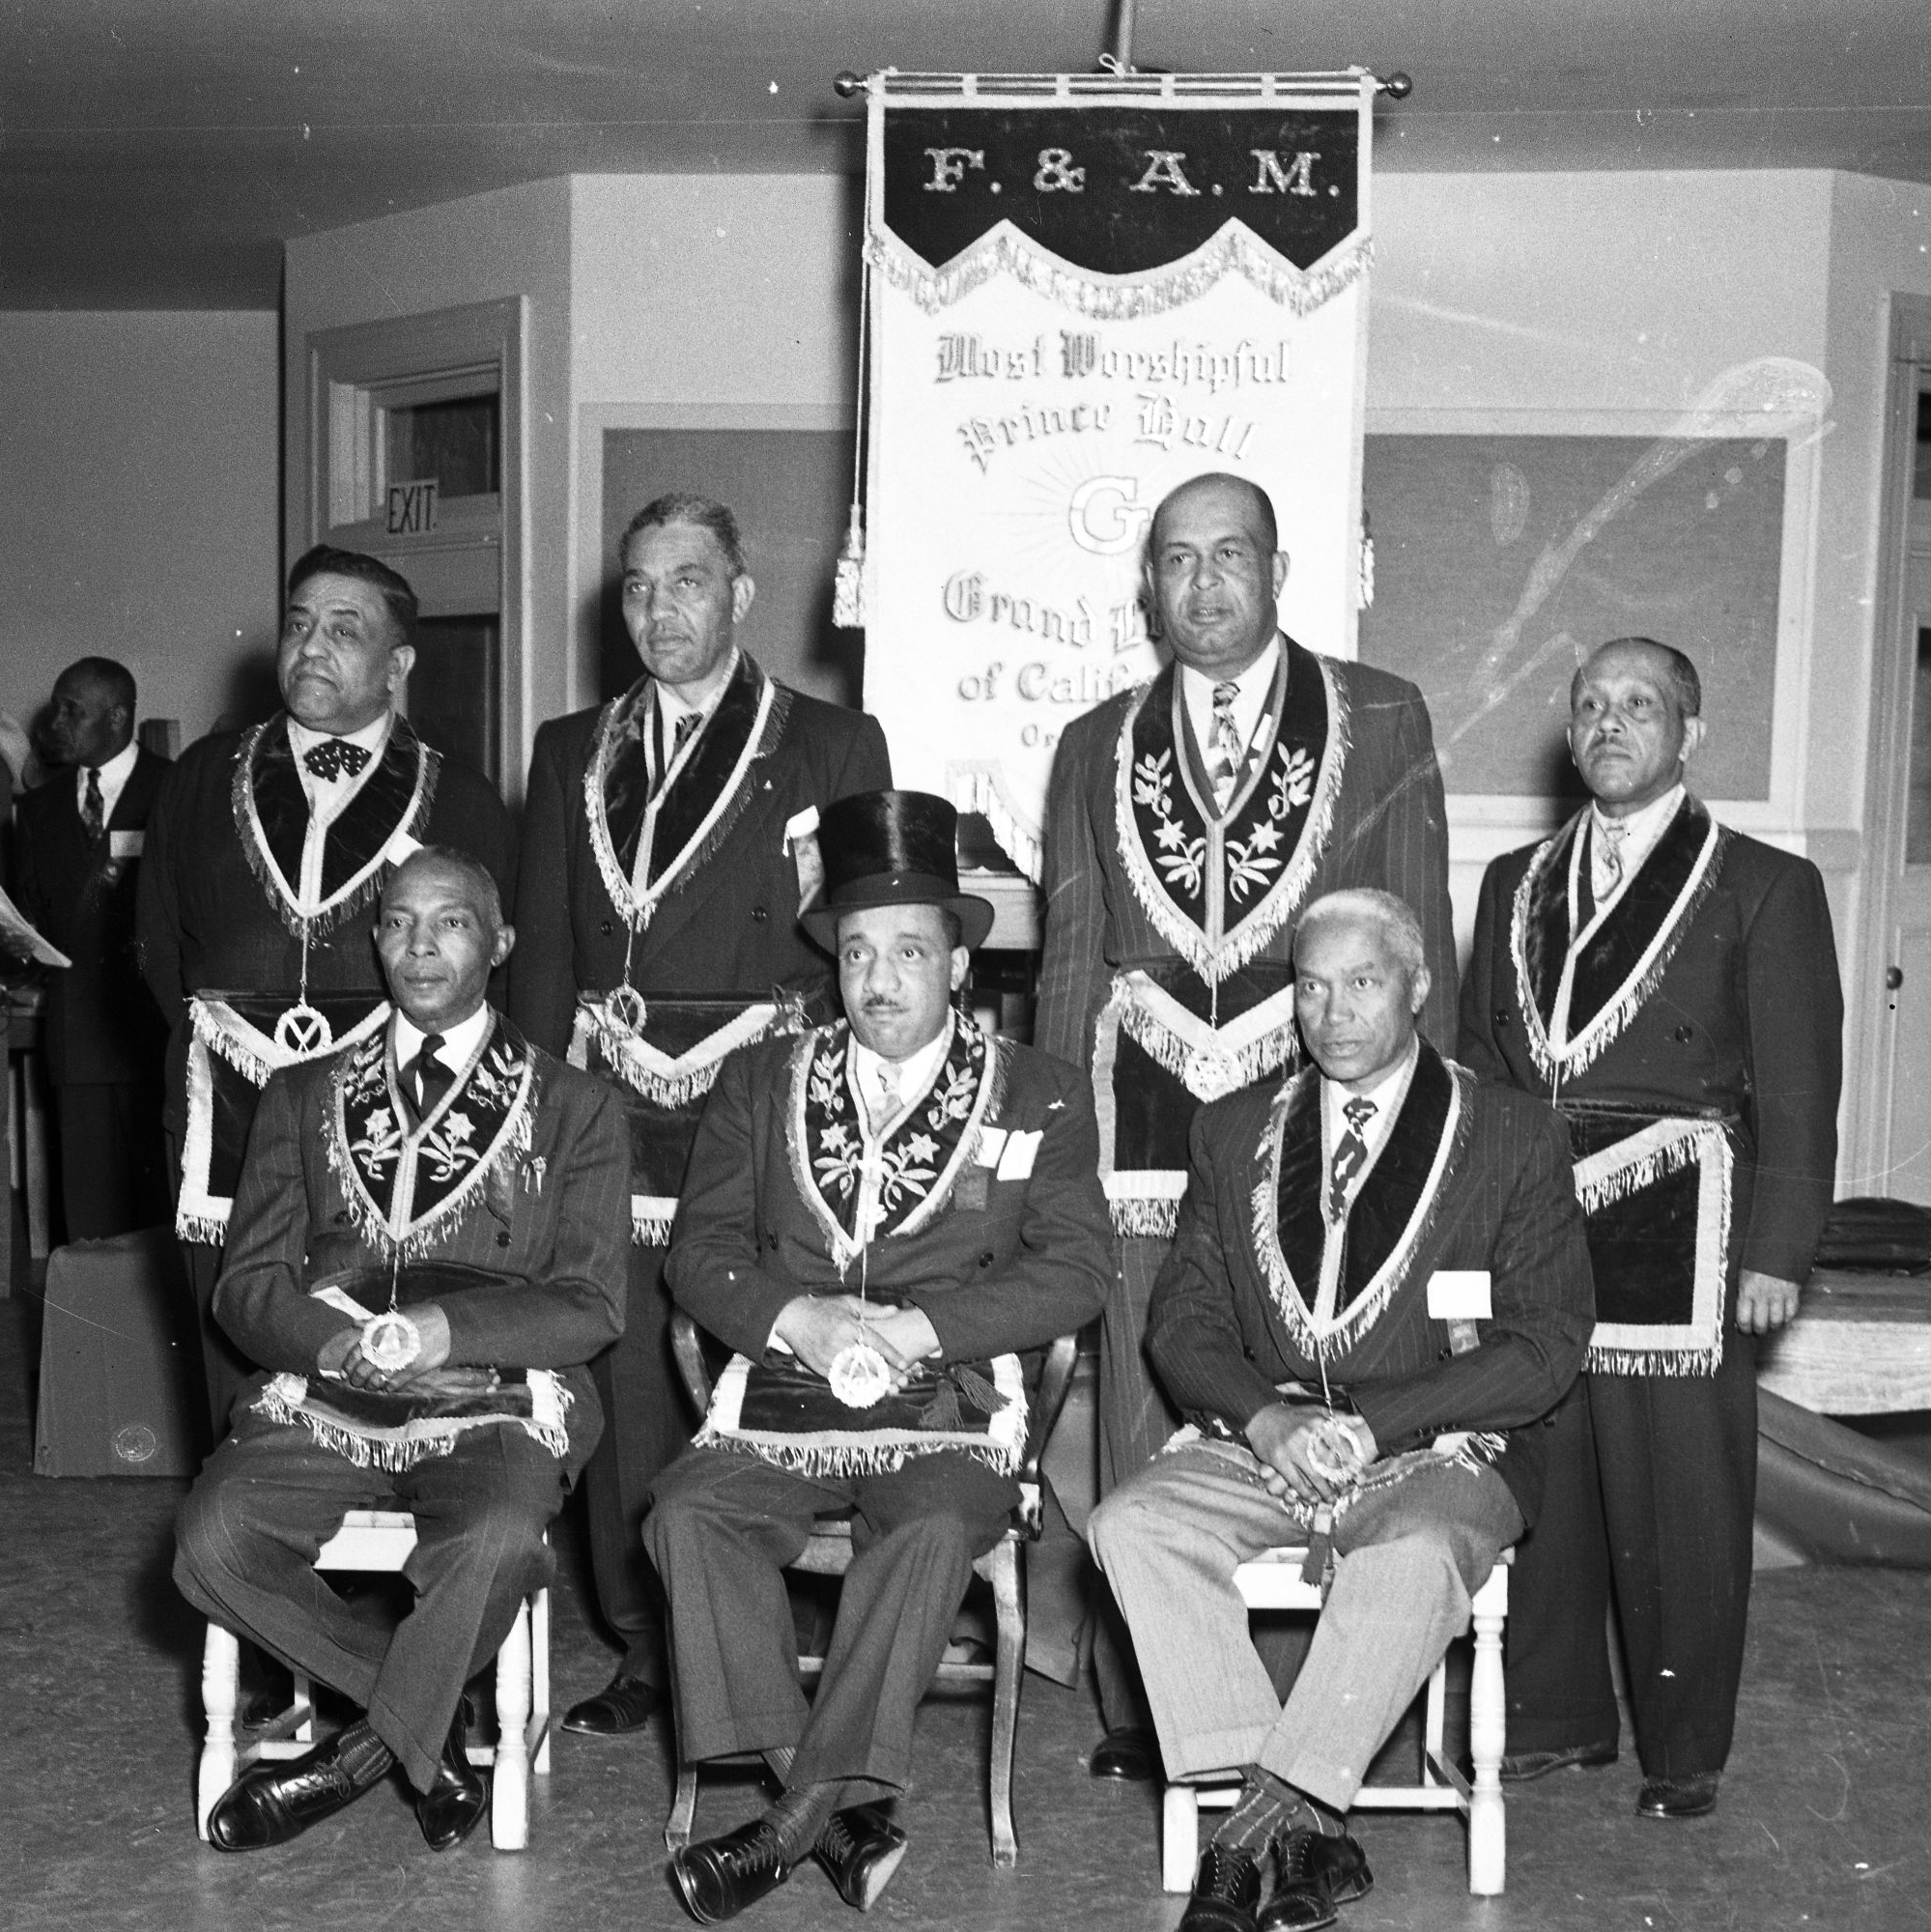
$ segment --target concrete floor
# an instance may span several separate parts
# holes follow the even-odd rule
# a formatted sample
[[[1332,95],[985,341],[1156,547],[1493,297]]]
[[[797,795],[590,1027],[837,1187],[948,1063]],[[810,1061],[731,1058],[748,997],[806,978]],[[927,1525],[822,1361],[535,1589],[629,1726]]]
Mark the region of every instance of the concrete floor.
[[[659,1726],[628,1742],[559,1738],[554,1776],[537,1790],[528,1853],[496,1855],[483,1834],[441,1859],[426,1852],[400,1786],[383,1790],[281,1853],[227,1858],[198,1844],[191,1825],[200,1631],[169,1584],[171,1520],[184,1485],[160,1480],[48,1481],[32,1476],[27,1353],[37,1328],[31,1300],[0,1303],[0,1665],[9,1709],[0,1732],[0,1925],[9,1928],[305,1928],[676,1927],[689,1924],[663,1877],[667,1743]],[[1900,1927],[1931,1923],[1925,1741],[1931,1738],[1931,1577],[1898,1571],[1793,1570],[1759,1578],[1736,1751],[1718,1813],[1689,1825],[1639,1824],[1631,1810],[1639,1775],[1632,1761],[1522,1788],[1511,1798],[1509,1889],[1500,1900],[1474,1901],[1465,1890],[1462,1828],[1454,1820],[1374,1813],[1358,1828],[1378,1880],[1343,1927],[1545,1932],[1559,1928]],[[983,1833],[984,1707],[973,1702],[929,1701],[921,1718],[921,1783],[901,1806],[913,1852],[872,1918],[886,1926],[1127,1932],[1174,1926],[1182,1906],[1158,1892],[1157,1804],[1151,1792],[1097,1790],[1081,1771],[1093,1727],[1087,1698],[1029,1677],[1021,1709],[1018,1872],[993,1872]],[[565,1518],[554,1653],[558,1707],[605,1681],[611,1653],[586,1625],[581,1557]],[[851,1916],[813,1867],[743,1920],[790,1932],[850,1925]],[[718,1777],[699,1805],[699,1831],[728,1829],[754,1808],[751,1786]]]

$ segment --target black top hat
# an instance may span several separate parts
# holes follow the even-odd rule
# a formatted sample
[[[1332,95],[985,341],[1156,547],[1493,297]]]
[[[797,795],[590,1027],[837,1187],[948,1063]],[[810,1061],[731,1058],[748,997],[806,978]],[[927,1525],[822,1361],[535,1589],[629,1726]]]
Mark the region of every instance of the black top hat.
[[[970,950],[982,944],[994,921],[994,907],[985,899],[959,892],[956,856],[957,812],[944,798],[917,791],[880,790],[848,796],[823,810],[817,835],[823,869],[822,888],[799,917],[809,935],[827,951],[836,953],[838,916],[846,912],[898,904],[935,904],[957,915],[962,927],[962,943]]]

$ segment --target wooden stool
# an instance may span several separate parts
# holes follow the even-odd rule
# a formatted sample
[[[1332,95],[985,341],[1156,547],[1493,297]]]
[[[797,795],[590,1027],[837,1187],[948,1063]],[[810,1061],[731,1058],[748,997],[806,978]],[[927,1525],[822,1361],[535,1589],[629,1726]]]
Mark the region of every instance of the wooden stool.
[[[1011,1800],[1017,1717],[1025,1644],[1025,1608],[1019,1546],[1040,1534],[1042,1502],[1038,1472],[1039,1457],[1064,1404],[1076,1357],[1076,1337],[1065,1336],[1050,1345],[1033,1407],[1018,1482],[1021,1499],[1012,1525],[972,1568],[992,1586],[998,1633],[994,1662],[988,1664],[960,1656],[950,1646],[935,1674],[936,1683],[989,1683],[994,1693],[989,1774],[990,1833],[994,1867],[1008,1870],[1017,1864],[1017,1848]],[[843,1576],[852,1559],[849,1520],[822,1519],[790,1569],[814,1574]],[[681,1309],[672,1315],[672,1340],[680,1370],[696,1412],[704,1413],[710,1398],[709,1371],[696,1324]],[[689,1843],[697,1791],[697,1765],[680,1755],[672,1805],[665,1830],[666,1847],[674,1854]],[[823,1657],[799,1657],[800,1676],[814,1677],[823,1672]]]
[[[1505,1551],[1472,1601],[1473,1665],[1469,1724],[1473,1783],[1445,1756],[1443,1745],[1446,1660],[1437,1664],[1428,1683],[1419,1784],[1411,1786],[1363,1786],[1352,1801],[1355,1808],[1458,1810],[1467,1819],[1469,1889],[1480,1896],[1502,1893],[1505,1874],[1505,1811],[1498,1771],[1505,1747],[1506,1710],[1502,1649],[1512,1551]],[[1167,1892],[1184,1893],[1191,1889],[1198,1860],[1198,1810],[1202,1806],[1229,1808],[1238,1797],[1238,1786],[1170,1783],[1165,1787],[1162,1834],[1162,1879]],[[1235,1570],[1235,1583],[1249,1609],[1321,1610],[1320,1587],[1301,1580],[1304,1547],[1275,1548]]]
[[[528,1844],[529,1772],[550,1772],[550,1601],[547,1586],[525,1600],[496,1660],[498,1745],[468,1747],[470,1763],[493,1766],[491,1837],[497,1851],[522,1850]],[[311,1683],[298,1671],[293,1704],[246,1744],[238,1746],[235,1724],[239,1691],[239,1639],[211,1621],[205,1638],[202,1688],[208,1728],[199,1763],[197,1828],[205,1841],[213,1806],[246,1766],[258,1759],[282,1760],[297,1757],[314,1745]],[[394,1574],[402,1571],[416,1544],[414,1522],[409,1512],[347,1511],[339,1530],[318,1552],[316,1570]]]

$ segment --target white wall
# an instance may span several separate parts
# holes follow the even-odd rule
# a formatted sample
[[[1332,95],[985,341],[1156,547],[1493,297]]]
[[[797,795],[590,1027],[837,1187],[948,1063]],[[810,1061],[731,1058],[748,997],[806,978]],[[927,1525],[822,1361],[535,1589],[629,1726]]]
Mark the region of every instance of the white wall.
[[[308,433],[306,393],[308,335],[315,330],[411,316],[461,305],[520,297],[527,303],[525,349],[524,664],[509,726],[510,792],[518,795],[534,725],[575,702],[564,621],[569,524],[570,184],[558,177],[290,241],[285,282],[284,381],[287,403],[284,525],[291,556],[306,544]]]
[[[74,658],[97,653],[123,661],[137,678],[142,716],[178,718],[188,742],[242,702],[237,672],[249,657],[271,651],[278,622],[278,422],[277,319],[272,312],[0,313],[0,706],[23,721],[46,700],[55,675]]]

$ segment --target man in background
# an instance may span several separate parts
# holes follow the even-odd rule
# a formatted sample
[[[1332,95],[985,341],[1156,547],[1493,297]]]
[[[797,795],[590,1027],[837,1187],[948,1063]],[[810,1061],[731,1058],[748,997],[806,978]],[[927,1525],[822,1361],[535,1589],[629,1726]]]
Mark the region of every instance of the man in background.
[[[48,971],[43,1039],[60,1148],[61,1197],[67,1240],[104,1238],[166,1220],[168,1200],[161,1122],[166,1029],[140,974],[135,950],[136,891],[149,814],[170,762],[135,744],[136,686],[127,668],[104,657],[84,657],[57,678],[43,743],[60,769],[18,801],[14,896],[26,918],[72,965]]]

